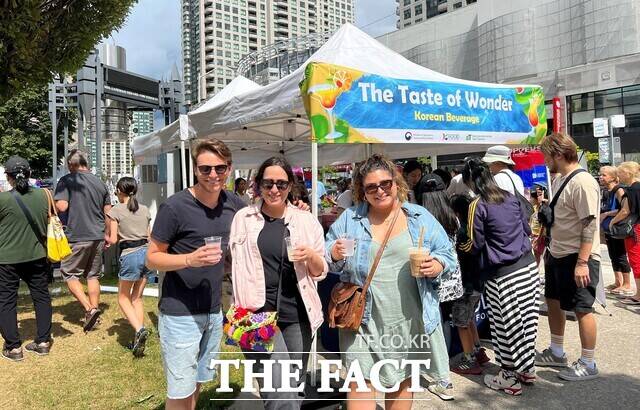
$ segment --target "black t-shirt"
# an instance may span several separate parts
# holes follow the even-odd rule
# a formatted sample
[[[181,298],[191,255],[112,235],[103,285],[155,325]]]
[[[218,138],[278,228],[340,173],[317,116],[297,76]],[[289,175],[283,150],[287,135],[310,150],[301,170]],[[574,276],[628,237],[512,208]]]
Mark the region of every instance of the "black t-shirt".
[[[624,196],[628,199],[629,203],[629,209],[631,214],[634,215],[640,216],[640,182],[634,182],[633,184],[625,189],[625,194]]]
[[[280,277],[280,267],[282,261],[282,284],[280,296],[280,304],[278,314],[278,321],[284,323],[306,322],[308,320],[302,299],[297,286],[297,279],[293,263],[288,260],[283,239],[290,234],[284,223],[284,219],[271,218],[263,213],[265,220],[265,225],[259,234],[257,243],[262,259],[264,268],[266,297],[265,304],[259,311],[275,311],[277,304],[277,293]]]
[[[79,171],[65,175],[60,179],[56,187],[54,199],[68,201],[68,207],[66,225],[66,234],[69,242],[74,242],[102,240],[104,236],[105,219],[104,206],[111,205],[109,193],[106,186],[99,178],[87,171]]]
[[[228,245],[230,228],[235,213],[246,205],[237,195],[226,191],[221,192],[217,206],[212,209],[201,203],[187,190],[183,190],[168,198],[159,208],[151,235],[153,239],[169,245],[168,254],[187,254],[204,245],[204,238],[210,236],[222,236],[222,248],[226,253]],[[224,273],[224,256],[222,261],[216,265],[197,268],[188,268],[167,272],[163,281],[159,308],[162,313],[176,316],[207,313],[216,313],[220,311],[221,303],[222,282]]]

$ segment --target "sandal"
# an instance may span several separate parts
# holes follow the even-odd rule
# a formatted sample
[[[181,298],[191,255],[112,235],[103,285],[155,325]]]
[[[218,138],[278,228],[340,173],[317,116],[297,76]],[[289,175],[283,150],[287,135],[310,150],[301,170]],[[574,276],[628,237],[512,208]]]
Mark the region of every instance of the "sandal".
[[[640,306],[640,300],[639,300],[635,298],[631,297],[626,299],[621,300],[621,303],[626,304],[624,305]]]

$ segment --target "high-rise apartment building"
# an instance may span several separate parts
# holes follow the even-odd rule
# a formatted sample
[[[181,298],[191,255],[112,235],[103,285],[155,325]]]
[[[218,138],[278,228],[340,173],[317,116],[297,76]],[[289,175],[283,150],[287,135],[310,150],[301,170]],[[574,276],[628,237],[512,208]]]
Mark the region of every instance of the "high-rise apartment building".
[[[130,132],[134,137],[138,136],[145,135],[154,131],[154,115],[153,111],[133,111],[131,114],[131,123]]]
[[[395,0],[398,4],[396,11],[398,18],[396,25],[398,30],[421,22],[429,18],[442,14],[456,10],[470,4],[478,2],[476,0]]]
[[[311,33],[319,32],[334,31],[344,23],[353,22],[355,18],[353,0],[182,0],[182,31],[184,95],[185,105],[191,106],[219,91],[234,78],[236,64],[245,55],[282,40]]]

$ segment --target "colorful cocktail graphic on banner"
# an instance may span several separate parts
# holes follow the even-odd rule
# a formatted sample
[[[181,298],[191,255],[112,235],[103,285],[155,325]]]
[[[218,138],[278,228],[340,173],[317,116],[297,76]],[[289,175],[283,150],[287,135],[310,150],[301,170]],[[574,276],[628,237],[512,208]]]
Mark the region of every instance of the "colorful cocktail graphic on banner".
[[[333,140],[347,135],[335,130],[335,121],[332,113],[338,97],[344,91],[348,91],[352,85],[351,74],[344,70],[339,70],[334,72],[326,82],[311,86],[308,90],[309,98],[313,99],[319,102],[321,106],[325,109],[328,116],[328,122],[329,132],[324,135],[324,139]]]
[[[547,131],[546,113],[542,88],[538,86],[513,86],[466,82],[462,81],[449,83],[414,79],[400,79],[371,74],[345,67],[321,63],[311,63],[306,67],[304,80],[300,83],[301,93],[312,128],[312,136],[319,143],[425,143],[500,144],[537,144]]]

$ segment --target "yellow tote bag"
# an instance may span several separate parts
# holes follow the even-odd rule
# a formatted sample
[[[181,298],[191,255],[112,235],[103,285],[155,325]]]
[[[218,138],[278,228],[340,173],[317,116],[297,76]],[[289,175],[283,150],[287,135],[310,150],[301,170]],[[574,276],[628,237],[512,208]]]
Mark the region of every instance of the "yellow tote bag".
[[[47,196],[49,207],[49,214],[47,230],[47,247],[48,259],[53,262],[58,262],[69,256],[72,252],[65,234],[63,228],[62,224],[58,216],[54,201],[51,192],[45,188],[44,190]]]

